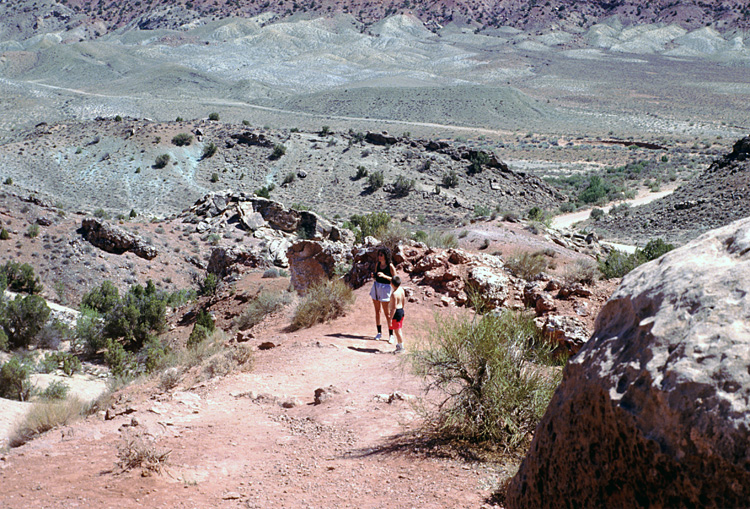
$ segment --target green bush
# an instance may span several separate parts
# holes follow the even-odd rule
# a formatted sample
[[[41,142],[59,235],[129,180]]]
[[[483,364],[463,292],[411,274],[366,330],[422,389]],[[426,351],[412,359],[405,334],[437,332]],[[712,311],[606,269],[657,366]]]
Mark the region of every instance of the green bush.
[[[21,362],[18,357],[14,356],[0,367],[0,397],[8,399],[23,401],[27,401],[33,393],[33,387],[29,379],[31,368],[28,364]]]
[[[211,142],[206,145],[205,145],[203,150],[202,159],[206,159],[211,157],[217,153],[218,147],[212,142]]]
[[[110,280],[106,280],[97,288],[95,288],[85,294],[82,299],[81,306],[88,308],[102,314],[107,313],[117,305],[120,299],[118,289]]]
[[[593,208],[590,214],[590,218],[595,221],[597,221],[602,218],[606,214],[604,210],[600,208]]]
[[[106,342],[106,347],[104,355],[104,362],[108,365],[113,376],[117,378],[123,378],[133,374],[136,368],[134,355],[126,351],[122,344],[110,338]]]
[[[471,319],[446,315],[436,317],[436,324],[426,337],[428,341],[410,354],[410,359],[415,372],[426,380],[428,391],[437,390],[445,394],[445,400],[433,410],[427,412],[427,423],[437,435],[446,438],[483,442],[488,441],[508,451],[517,450],[534,430],[544,413],[551,397],[561,378],[561,369],[550,367],[549,349],[542,346],[540,334],[531,317],[505,309],[501,315],[488,314]]]
[[[352,289],[338,278],[336,281],[324,280],[313,284],[308,288],[304,298],[296,308],[291,324],[293,329],[298,329],[310,327],[318,323],[323,323],[345,315],[347,311],[354,302],[354,295]]]
[[[170,350],[166,344],[158,338],[154,336],[149,336],[142,347],[138,352],[136,356],[136,360],[139,366],[147,373],[152,373],[165,367],[168,361]]]
[[[77,320],[75,333],[76,339],[74,344],[77,350],[82,351],[86,354],[91,356],[95,355],[106,346],[106,339],[103,332],[104,326],[104,321],[101,314],[91,309],[83,308]]]
[[[283,179],[282,184],[283,185],[289,184],[293,183],[296,179],[296,174],[292,171],[286,174]]]
[[[608,191],[603,182],[601,177],[597,175],[591,175],[588,186],[579,194],[578,199],[579,202],[590,204],[593,203],[597,203],[603,200],[608,193]]]
[[[215,183],[219,181],[219,175],[217,172],[213,172],[210,178],[211,183]]]
[[[380,239],[387,230],[392,217],[386,212],[375,212],[364,215],[356,215],[351,216],[350,221],[344,226],[353,230],[356,236],[356,242],[361,243],[365,237],[370,236]]]
[[[191,349],[195,349],[199,345],[211,336],[211,332],[204,326],[200,324],[196,323],[193,328],[189,337],[186,344],[187,348]]]
[[[160,169],[166,167],[169,163],[171,159],[169,155],[165,153],[158,156],[157,156],[154,164],[154,168]]]
[[[8,230],[3,227],[0,231],[0,240],[8,240],[10,237]]]
[[[290,303],[291,299],[291,295],[287,292],[277,292],[262,290],[255,298],[251,300],[243,311],[235,320],[235,326],[240,330],[246,330],[260,323],[266,316],[279,310]]]
[[[35,338],[35,342],[38,348],[57,350],[61,342],[70,340],[73,338],[74,332],[67,324],[56,318],[53,319],[46,322],[44,326],[37,334]]]
[[[0,278],[4,278],[5,283],[8,289],[17,292],[23,292],[31,294],[36,294],[41,292],[43,288],[38,277],[36,277],[33,267],[26,263],[20,264],[9,260],[8,262],[0,268]]]
[[[209,114],[208,119],[211,121],[218,121],[220,120],[220,116],[218,112],[213,112]]]
[[[201,282],[199,290],[199,294],[203,296],[210,296],[215,294],[218,288],[220,282],[220,278],[216,274],[208,272],[202,282]]]
[[[396,180],[392,185],[392,194],[398,197],[404,197],[408,195],[415,187],[415,179],[409,179],[401,175],[399,175]]]
[[[38,395],[44,400],[64,400],[67,396],[70,389],[70,386],[59,380],[54,380]]]
[[[592,259],[587,258],[585,259],[579,259],[571,266],[567,266],[564,276],[565,282],[569,284],[574,283],[579,283],[587,285],[593,285],[601,276],[598,264]]]
[[[187,133],[179,133],[172,138],[172,143],[177,146],[189,146],[193,140],[193,136]]]
[[[272,184],[268,184],[270,185],[264,186],[254,192],[255,195],[261,197],[268,199],[270,199],[270,192],[274,190],[276,185]]]
[[[270,157],[271,159],[276,160],[280,159],[286,152],[286,147],[282,144],[275,144],[273,150],[273,151]]]
[[[368,184],[371,191],[374,191],[381,188],[384,184],[384,177],[382,171],[377,171],[369,174],[368,179]]]
[[[364,166],[360,165],[358,166],[357,167],[357,171],[354,177],[355,180],[358,180],[367,176],[368,176],[368,171]]]
[[[30,224],[27,230],[27,236],[30,238],[36,238],[39,234],[40,230],[40,226],[37,224]]]
[[[642,264],[657,258],[675,248],[672,244],[667,243],[661,239],[655,239],[648,242],[642,250],[638,249],[633,253],[629,254],[616,250],[612,250],[604,260],[599,260],[599,269],[606,279],[617,278],[621,278],[638,266]]]
[[[442,185],[447,188],[453,188],[458,187],[459,183],[459,178],[457,174],[454,170],[449,170],[451,171],[443,175],[442,180]]]
[[[161,292],[157,292],[153,283],[150,279],[145,288],[140,285],[132,286],[117,305],[105,315],[104,332],[105,338],[122,339],[125,346],[132,351],[136,351],[140,349],[153,332],[162,332],[166,325],[166,302],[169,296]]]
[[[483,170],[483,166],[489,163],[491,158],[488,154],[482,151],[478,151],[469,158],[470,164],[468,171],[469,174],[472,175],[479,173]]]
[[[2,308],[2,328],[8,340],[8,346],[13,349],[18,348],[25,348],[32,344],[36,336],[43,328],[51,312],[44,299],[35,295],[29,295],[24,297],[17,295],[15,299],[7,302]]]
[[[71,376],[81,370],[82,365],[77,356],[67,352],[61,352],[50,352],[45,355],[40,362],[40,366],[45,372],[50,373],[58,369],[62,370],[67,376]]]

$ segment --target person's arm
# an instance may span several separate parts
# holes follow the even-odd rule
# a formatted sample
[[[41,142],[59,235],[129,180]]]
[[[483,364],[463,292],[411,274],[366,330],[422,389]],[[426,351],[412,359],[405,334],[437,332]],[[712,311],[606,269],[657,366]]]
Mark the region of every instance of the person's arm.
[[[396,306],[396,298],[395,293],[397,292],[392,292],[391,295],[389,302],[388,311],[388,318],[390,321],[393,317],[395,312]]]

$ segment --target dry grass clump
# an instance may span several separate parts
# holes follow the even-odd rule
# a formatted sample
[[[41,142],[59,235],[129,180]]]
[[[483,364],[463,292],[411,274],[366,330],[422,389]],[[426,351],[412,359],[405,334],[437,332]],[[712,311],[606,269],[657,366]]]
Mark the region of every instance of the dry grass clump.
[[[158,449],[152,440],[145,438],[141,433],[124,433],[121,444],[118,447],[118,456],[119,460],[118,465],[124,472],[136,468],[141,468],[145,471],[160,473],[168,461],[171,450]]]
[[[520,252],[509,256],[505,263],[506,268],[515,276],[528,280],[532,280],[542,272],[548,269],[549,263],[544,253],[540,252],[530,253],[532,252]]]
[[[569,265],[566,269],[563,277],[565,282],[568,284],[579,283],[586,285],[592,285],[602,276],[596,261],[592,259],[578,259],[573,265]]]
[[[55,428],[66,425],[90,413],[91,406],[76,398],[71,398],[61,401],[54,401],[44,400],[33,404],[21,423],[14,429],[9,440],[9,445],[14,448],[24,444],[40,434]]]
[[[352,290],[342,279],[320,281],[310,286],[304,298],[297,307],[291,323],[293,330],[310,327],[318,323],[323,323],[339,317],[344,316],[354,301],[354,295]]]
[[[240,330],[246,330],[260,323],[266,316],[279,310],[291,302],[291,296],[289,292],[276,292],[263,290],[259,293],[247,306],[243,312],[235,319],[235,326]]]
[[[561,369],[554,366],[551,356],[530,316],[506,310],[501,314],[478,315],[473,318],[436,316],[435,323],[422,344],[409,355],[414,371],[427,382],[427,389],[440,391],[445,399],[434,408],[425,407],[426,426],[437,437],[449,440],[464,440],[475,443],[483,443],[509,451],[517,450],[526,442],[543,415],[554,391],[561,379]]]

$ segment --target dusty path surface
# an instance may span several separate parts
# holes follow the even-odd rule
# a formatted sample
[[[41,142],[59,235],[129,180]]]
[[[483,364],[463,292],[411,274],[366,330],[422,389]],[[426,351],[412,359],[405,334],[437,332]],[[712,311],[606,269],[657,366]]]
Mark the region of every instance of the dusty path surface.
[[[119,414],[108,420],[101,414],[47,434],[0,456],[0,508],[67,507],[387,507],[481,507],[512,467],[432,454],[413,436],[421,420],[409,397],[421,395],[422,384],[403,363],[405,357],[392,354],[393,346],[373,340],[374,317],[367,285],[358,290],[355,307],[346,317],[302,331],[286,332],[289,316],[275,317],[263,331],[263,340],[276,344],[271,350],[255,351],[255,369],[164,392],[155,388],[159,382],[127,389],[114,404]],[[157,451],[171,451],[167,465],[161,474],[144,475],[137,469],[124,472],[117,466],[119,448],[128,432],[153,440]],[[418,302],[407,305],[406,341],[444,308],[417,292]],[[315,389],[332,387],[330,400],[314,405]]]
[[[556,229],[560,229],[567,228],[578,222],[583,221],[589,218],[592,209],[584,209],[571,213],[559,215],[553,218],[551,226]],[[624,203],[634,206],[646,204],[673,193],[674,189],[662,191],[653,193],[649,192],[642,192],[635,198],[631,200],[625,200],[616,204],[618,205]],[[602,207],[605,212],[608,212],[612,206],[612,204]]]

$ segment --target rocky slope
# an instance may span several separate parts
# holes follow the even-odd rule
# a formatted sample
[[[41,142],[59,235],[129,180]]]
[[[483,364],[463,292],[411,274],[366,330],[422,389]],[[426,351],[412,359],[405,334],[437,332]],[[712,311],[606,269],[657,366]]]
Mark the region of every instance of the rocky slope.
[[[96,37],[123,26],[145,29],[176,29],[213,19],[235,16],[248,17],[264,14],[281,17],[314,17],[348,14],[365,27],[394,14],[411,14],[434,29],[451,22],[478,28],[514,27],[521,29],[545,29],[552,27],[572,31],[583,29],[614,15],[627,25],[645,23],[675,23],[689,29],[710,25],[723,29],[746,29],[750,24],[750,10],[742,0],[715,2],[657,0],[650,2],[642,0],[600,1],[551,0],[541,4],[531,0],[497,0],[493,1],[455,0],[432,2],[421,0],[403,2],[396,0],[377,2],[369,0],[284,0],[277,2],[244,2],[197,0],[174,2],[170,0],[156,0],[152,2],[119,2],[115,0],[70,0],[62,3],[26,1],[0,4],[2,18],[9,21],[3,24],[0,39],[30,36],[61,29],[73,29],[83,38]]]
[[[592,224],[595,228],[603,230],[608,236],[621,239],[631,239],[644,243],[651,239],[660,238],[681,244],[707,231],[727,224],[750,215],[750,137],[745,137],[734,144],[732,152],[717,160],[699,176],[676,189],[674,193],[648,204],[630,209],[621,209]]]

